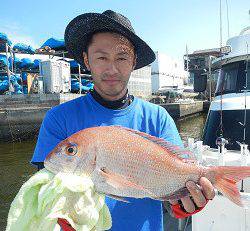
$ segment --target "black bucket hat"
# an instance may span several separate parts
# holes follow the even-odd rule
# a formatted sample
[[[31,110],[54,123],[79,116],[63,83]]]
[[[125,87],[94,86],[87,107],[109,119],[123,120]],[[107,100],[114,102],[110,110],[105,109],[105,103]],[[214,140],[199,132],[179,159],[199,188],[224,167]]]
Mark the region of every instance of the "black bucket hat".
[[[107,10],[102,13],[86,13],[78,16],[71,21],[66,28],[64,38],[66,47],[70,55],[85,69],[82,53],[86,48],[86,43],[91,35],[96,32],[107,32],[107,31],[119,33],[125,37],[133,44],[137,58],[136,63],[135,69],[141,68],[151,63],[155,60],[155,55],[152,49],[141,39],[136,35],[134,30],[129,20],[124,16],[111,10]]]

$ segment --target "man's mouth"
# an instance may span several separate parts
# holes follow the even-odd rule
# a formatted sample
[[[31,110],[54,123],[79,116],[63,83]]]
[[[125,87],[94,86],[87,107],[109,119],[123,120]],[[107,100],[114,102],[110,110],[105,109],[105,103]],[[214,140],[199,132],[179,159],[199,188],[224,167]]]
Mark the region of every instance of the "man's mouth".
[[[113,85],[111,84],[115,84],[121,81],[117,79],[106,79],[102,81],[106,82],[105,83],[109,84]]]

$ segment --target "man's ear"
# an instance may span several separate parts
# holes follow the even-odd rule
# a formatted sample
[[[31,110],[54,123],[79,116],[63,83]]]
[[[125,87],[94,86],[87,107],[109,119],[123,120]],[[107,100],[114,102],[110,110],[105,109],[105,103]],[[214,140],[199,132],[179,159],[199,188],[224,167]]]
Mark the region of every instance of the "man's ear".
[[[86,52],[83,52],[83,57],[84,63],[88,71],[90,71],[89,60],[88,61],[88,56]]]

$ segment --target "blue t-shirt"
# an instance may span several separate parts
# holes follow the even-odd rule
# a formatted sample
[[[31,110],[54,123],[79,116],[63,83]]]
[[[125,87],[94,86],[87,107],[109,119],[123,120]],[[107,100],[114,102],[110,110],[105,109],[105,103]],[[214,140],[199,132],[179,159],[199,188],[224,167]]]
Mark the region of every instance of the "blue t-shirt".
[[[95,99],[90,94],[70,101],[57,106],[48,111],[41,126],[38,139],[33,157],[31,163],[39,162],[43,162],[47,154],[60,142],[76,132],[85,128],[96,126],[101,126],[118,125],[144,132],[157,137],[162,138],[176,145],[182,146],[182,142],[174,122],[165,109],[157,105],[145,101],[135,97],[134,101],[130,105],[124,109],[116,110],[109,109],[104,107],[94,100]],[[106,197],[106,202],[110,210],[112,218],[112,230],[117,231],[136,231],[140,230],[145,231],[151,230],[155,231],[159,231],[163,230],[163,225],[162,202],[150,199],[139,199],[129,198],[130,203],[122,202]]]

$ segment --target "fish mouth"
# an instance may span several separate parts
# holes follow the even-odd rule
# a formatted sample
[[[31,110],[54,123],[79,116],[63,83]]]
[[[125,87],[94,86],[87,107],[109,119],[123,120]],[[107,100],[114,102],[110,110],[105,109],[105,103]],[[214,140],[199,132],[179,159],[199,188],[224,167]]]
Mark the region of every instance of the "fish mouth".
[[[51,172],[57,174],[55,173],[61,172],[59,171],[63,169],[61,164],[57,163],[59,162],[54,162],[50,160],[52,159],[45,159],[44,163],[44,167],[48,170],[51,171]]]

